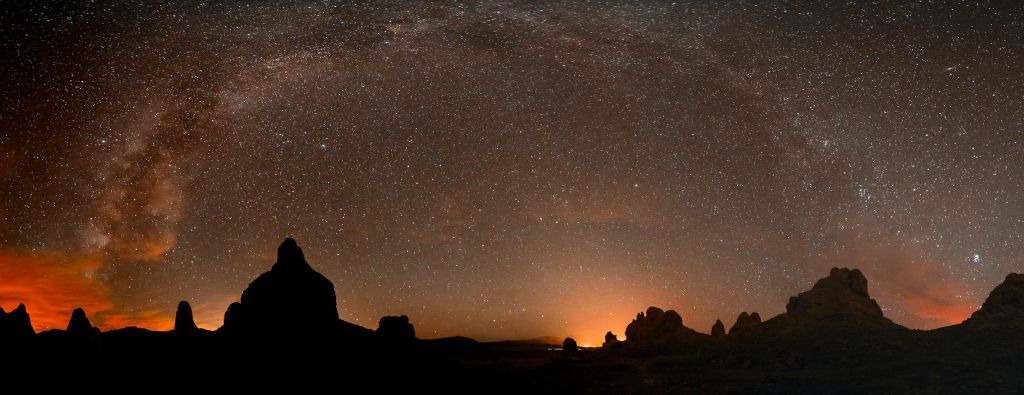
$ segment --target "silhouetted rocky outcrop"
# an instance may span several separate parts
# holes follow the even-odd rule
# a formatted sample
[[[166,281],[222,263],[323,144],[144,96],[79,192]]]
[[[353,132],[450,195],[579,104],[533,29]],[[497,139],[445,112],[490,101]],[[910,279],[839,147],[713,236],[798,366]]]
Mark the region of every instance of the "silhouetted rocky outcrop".
[[[16,308],[9,313],[5,312],[0,307],[0,340],[5,339],[12,339],[29,337],[35,334],[29,315],[24,304],[19,304]]]
[[[243,316],[241,303],[237,302],[232,302],[225,311],[222,327],[218,330],[223,332],[232,333],[246,325],[243,321]]]
[[[681,316],[673,310],[664,311],[654,306],[647,308],[646,313],[639,313],[636,318],[626,327],[626,338],[624,342],[630,349],[643,351],[660,352],[682,349],[704,335],[684,326]]]
[[[224,332],[229,333],[270,337],[301,335],[303,339],[332,335],[338,324],[338,314],[333,283],[311,267],[294,239],[288,237],[279,247],[277,261],[270,270],[255,279],[242,294],[240,303],[231,305],[225,315]]]
[[[376,331],[377,334],[386,340],[392,342],[411,342],[416,340],[414,327],[410,322],[407,316],[403,315],[401,316],[385,316],[380,319],[378,328]]]
[[[867,280],[858,269],[832,268],[829,276],[817,281],[812,289],[790,298],[786,307],[788,315],[805,317],[811,319],[851,320],[855,321],[874,320],[889,321],[883,317],[882,311],[877,302],[869,297],[867,286]]]
[[[602,345],[603,348],[608,348],[616,346],[621,343],[617,338],[617,337],[612,331],[608,331],[604,338],[604,342]]]
[[[979,310],[972,314],[970,320],[976,321],[994,319],[1006,318],[1021,319],[1024,315],[1024,274],[1010,273],[1003,282],[994,288]]]
[[[190,304],[186,301],[181,301],[176,309],[174,332],[181,336],[190,336],[196,333],[199,330],[194,321],[192,310]]]
[[[716,320],[711,329],[711,335],[714,336],[721,336],[726,334],[724,325],[721,320]]]
[[[562,352],[564,356],[574,356],[579,353],[579,349],[576,340],[570,337],[569,337],[563,340],[562,347]]]
[[[762,321],[760,316],[757,312],[749,313],[742,311],[729,331],[729,334],[741,333],[747,331],[760,325]]]
[[[82,308],[75,308],[73,311],[67,327],[67,334],[73,336],[88,336],[93,334],[97,329],[92,326],[90,321],[85,312]]]

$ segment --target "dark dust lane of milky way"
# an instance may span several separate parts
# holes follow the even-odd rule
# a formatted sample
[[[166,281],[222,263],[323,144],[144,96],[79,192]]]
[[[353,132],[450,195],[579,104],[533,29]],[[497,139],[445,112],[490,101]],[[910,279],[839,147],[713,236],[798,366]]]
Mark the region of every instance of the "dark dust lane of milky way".
[[[786,299],[805,290],[832,267],[857,267],[871,280],[871,294],[888,319],[911,328],[935,328],[964,321],[1008,273],[1024,271],[1024,39],[1024,7],[1018,2],[902,2],[864,5],[695,1],[481,2],[213,1],[201,2],[96,2],[20,1],[0,3],[0,304],[6,312],[25,302],[36,331],[65,327],[75,306],[87,310],[92,325],[107,330],[134,325],[159,330],[173,328],[178,301],[188,300],[197,326],[214,330],[251,280],[275,263],[274,250],[286,236],[298,239],[311,266],[335,284],[339,318],[373,329],[382,315],[408,315],[421,339],[465,334],[482,340],[573,336],[581,346],[599,345],[608,329],[620,334],[636,313],[652,305],[676,310],[687,326],[706,332],[718,318],[730,325],[741,311],[758,311],[765,320],[786,310]]]

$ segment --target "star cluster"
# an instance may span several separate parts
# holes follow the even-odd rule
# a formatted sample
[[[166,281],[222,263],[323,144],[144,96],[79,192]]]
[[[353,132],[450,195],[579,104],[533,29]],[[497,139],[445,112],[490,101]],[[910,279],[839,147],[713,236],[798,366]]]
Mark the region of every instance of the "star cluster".
[[[706,332],[717,317],[729,322],[741,311],[758,311],[767,318],[784,310],[785,301],[836,266],[860,267],[888,317],[913,328],[933,328],[964,320],[1008,272],[1024,270],[1024,39],[1024,9],[1018,4],[904,2],[889,5],[728,2],[245,2],[39,2],[0,5],[0,85],[0,273],[40,279],[51,266],[81,285],[68,301],[91,300],[101,326],[167,326],[178,300],[191,300],[201,326],[218,327],[224,310],[255,276],[271,267],[278,242],[296,236],[313,266],[335,282],[342,318],[372,328],[383,314],[408,314],[422,338],[463,334],[484,339],[571,335],[596,343],[607,329],[620,333],[634,314],[650,305],[678,309],[687,325]],[[39,297],[0,279],[0,301],[5,309]]]

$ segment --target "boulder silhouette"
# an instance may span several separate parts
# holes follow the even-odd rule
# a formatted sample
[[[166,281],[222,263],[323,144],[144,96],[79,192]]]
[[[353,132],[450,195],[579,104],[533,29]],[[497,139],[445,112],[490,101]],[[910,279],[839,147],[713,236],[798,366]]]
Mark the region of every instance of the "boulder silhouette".
[[[757,311],[749,314],[746,312],[741,312],[733,326],[729,329],[729,334],[740,333],[747,331],[761,324],[761,318]]]
[[[378,328],[375,333],[389,341],[396,342],[410,342],[416,340],[414,326],[409,322],[409,318],[405,315],[400,316],[385,316],[380,319]]]
[[[17,338],[29,337],[35,334],[31,321],[24,304],[18,304],[20,305],[9,313],[0,308],[0,339]]]
[[[175,316],[175,321],[174,332],[179,335],[186,336],[190,336],[199,330],[194,321],[193,314],[190,304],[186,301],[180,301]]]
[[[726,334],[724,325],[720,319],[718,319],[714,324],[712,327],[711,331],[711,335],[714,336],[721,336]]]
[[[995,287],[979,310],[972,314],[968,321],[1020,318],[1024,313],[1024,274],[1010,273],[1001,284]]]
[[[579,350],[577,343],[573,338],[569,337],[563,340],[562,347],[562,351],[563,355],[568,356],[573,356],[577,354]]]
[[[330,335],[337,325],[338,314],[333,283],[321,274],[315,271],[304,258],[304,254],[293,238],[286,238],[279,248],[277,261],[268,272],[264,273],[254,280],[242,294],[240,303],[231,305],[225,315],[225,332],[260,336],[303,335],[303,338]]]

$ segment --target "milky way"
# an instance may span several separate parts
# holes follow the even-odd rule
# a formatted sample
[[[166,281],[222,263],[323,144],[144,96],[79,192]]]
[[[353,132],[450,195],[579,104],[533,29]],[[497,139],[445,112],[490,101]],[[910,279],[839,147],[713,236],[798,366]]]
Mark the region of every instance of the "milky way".
[[[311,264],[336,284],[341,318],[373,328],[382,314],[408,314],[422,338],[462,334],[485,339],[572,335],[593,343],[609,329],[619,334],[634,314],[650,305],[678,309],[687,325],[706,332],[717,317],[729,323],[742,310],[768,317],[784,311],[785,301],[836,266],[860,267],[888,317],[912,328],[933,328],[964,320],[1007,273],[1024,270],[1024,8],[1020,4],[768,5],[743,2],[509,2],[465,3],[216,1],[196,4],[98,2],[74,5],[47,1],[1,3],[0,76],[0,303],[8,310],[22,300],[39,303],[37,329],[59,326],[77,302],[90,306],[102,327],[137,325],[166,329],[178,300],[191,300],[201,326],[219,327],[224,310],[256,276],[271,266],[278,242],[296,236]]]

